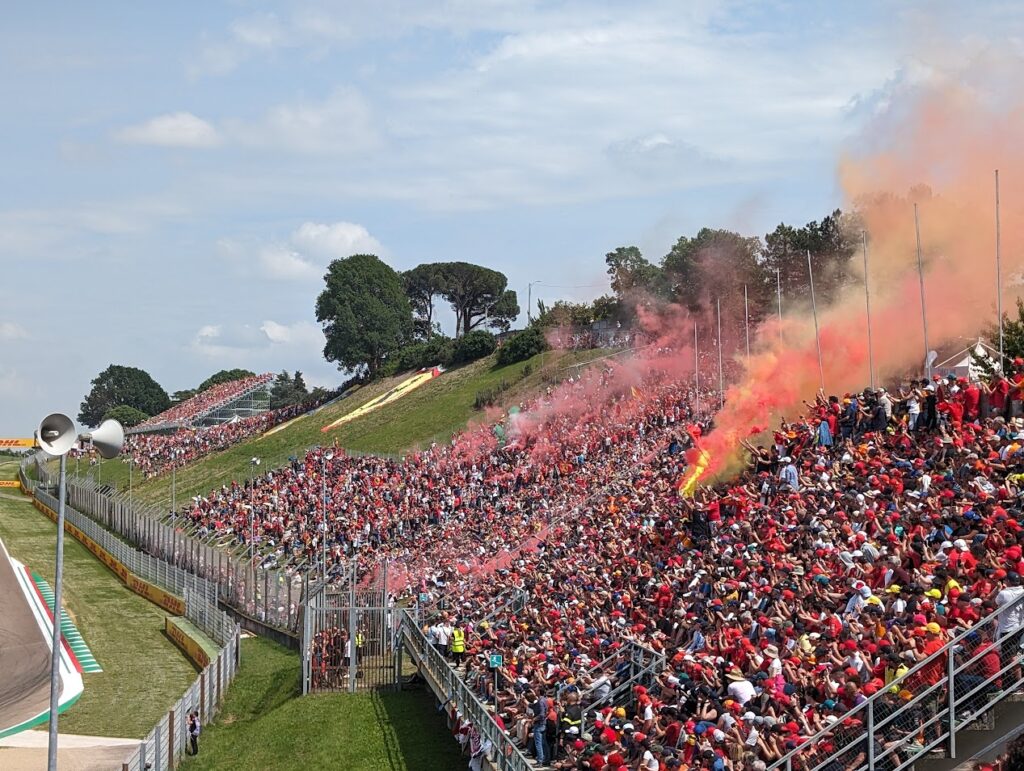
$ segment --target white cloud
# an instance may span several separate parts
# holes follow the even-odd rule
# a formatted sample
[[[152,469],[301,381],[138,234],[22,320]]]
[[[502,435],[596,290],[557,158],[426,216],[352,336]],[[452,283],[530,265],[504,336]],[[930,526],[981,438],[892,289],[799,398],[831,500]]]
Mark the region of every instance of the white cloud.
[[[351,155],[377,148],[382,141],[369,104],[358,90],[348,87],[338,87],[322,100],[302,100],[277,105],[256,121],[232,120],[224,128],[243,144],[250,147],[316,155]]]
[[[293,346],[299,348],[306,348],[318,353],[322,350],[325,340],[324,334],[319,326],[307,321],[299,321],[290,325],[282,324],[272,320],[265,320],[260,328],[267,338],[273,345],[284,346]]]
[[[4,321],[0,321],[0,340],[9,341],[28,339],[29,335],[28,331],[22,326],[14,322]]]
[[[379,241],[371,235],[363,225],[342,221],[330,224],[306,222],[294,231],[290,240],[292,245],[298,250],[308,255],[319,258],[327,262],[333,259],[361,253],[381,255],[384,249]]]
[[[381,256],[386,254],[384,247],[364,226],[346,221],[323,223],[307,221],[294,230],[285,241],[261,243],[229,238],[219,239],[216,244],[217,251],[238,270],[244,272],[255,262],[260,273],[274,280],[303,282],[321,280],[329,262],[359,253],[367,253]],[[250,258],[255,252],[256,260]]]
[[[286,280],[310,280],[316,278],[320,275],[316,266],[299,253],[283,245],[271,245],[259,249],[259,263],[265,274],[270,278]]]
[[[114,134],[115,139],[123,143],[188,148],[209,148],[221,144],[221,138],[217,130],[208,122],[189,112],[176,112],[158,116],[144,122],[123,128]]]

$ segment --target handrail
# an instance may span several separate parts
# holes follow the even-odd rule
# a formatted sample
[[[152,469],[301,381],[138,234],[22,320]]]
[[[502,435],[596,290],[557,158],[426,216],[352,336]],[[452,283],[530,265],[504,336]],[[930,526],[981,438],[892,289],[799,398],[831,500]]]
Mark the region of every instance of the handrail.
[[[489,759],[496,771],[529,771],[534,768],[531,762],[497,723],[494,716],[478,698],[438,650],[428,642],[425,635],[408,609],[402,608],[401,613],[401,632],[405,644],[412,651],[419,665],[427,670],[428,676],[427,681],[444,708],[453,704],[457,713],[470,722],[490,744]]]
[[[836,726],[842,726],[844,721],[866,713],[870,720],[864,721],[865,732],[868,736],[867,744],[873,755],[875,734],[877,730],[914,707],[939,690],[944,684],[953,697],[951,706],[954,710],[961,695],[956,694],[956,687],[949,688],[958,672],[954,662],[956,653],[963,648],[963,643],[970,635],[976,635],[990,625],[996,624],[1002,615],[1024,603],[1024,594],[1017,600],[996,610],[970,627],[961,631],[943,645],[938,651],[909,668],[907,672],[886,684],[883,688],[840,716],[829,726],[808,737],[801,737],[801,744],[768,766],[768,771],[782,768],[791,769],[797,759],[836,731]],[[873,717],[877,705],[893,689],[904,690],[901,686],[912,683],[924,671],[942,661],[944,657],[946,662],[943,677],[939,682],[914,695],[910,701],[888,714],[882,724],[875,726]],[[938,746],[943,740],[955,733],[955,715],[949,718],[948,707],[928,720],[927,725],[945,716],[953,726],[953,730],[943,734],[931,742],[932,747]],[[848,751],[856,742],[847,743],[823,762],[827,762]],[[993,707],[999,698],[971,717],[973,721]],[[998,638],[993,634],[990,641],[994,645],[998,645],[1005,638]],[[961,670],[976,662],[972,660],[961,666]],[[1019,649],[1015,656],[1018,661],[1022,655]],[[955,742],[951,756],[955,758]]]

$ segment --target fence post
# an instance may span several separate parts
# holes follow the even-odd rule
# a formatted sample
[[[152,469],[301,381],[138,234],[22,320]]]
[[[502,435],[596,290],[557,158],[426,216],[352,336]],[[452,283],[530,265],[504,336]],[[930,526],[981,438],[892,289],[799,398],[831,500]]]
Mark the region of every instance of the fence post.
[[[175,728],[174,709],[168,711],[168,768],[173,771],[175,758],[174,758],[176,747],[174,726]]]
[[[208,676],[209,669],[208,667],[200,672],[200,724],[207,724],[206,715],[206,683]]]
[[[219,708],[221,703],[223,686],[222,673],[222,661],[220,656],[217,657],[217,671],[216,694],[216,703]]]
[[[949,756],[952,760],[956,758],[956,704],[954,684],[954,672],[955,666],[954,655],[951,651],[947,653],[947,680],[948,702],[949,748]]]

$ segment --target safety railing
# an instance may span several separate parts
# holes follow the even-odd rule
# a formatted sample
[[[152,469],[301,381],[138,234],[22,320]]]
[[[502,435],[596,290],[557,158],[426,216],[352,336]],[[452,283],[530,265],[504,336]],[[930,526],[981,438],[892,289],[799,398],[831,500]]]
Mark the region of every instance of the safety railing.
[[[132,753],[122,766],[122,771],[162,771],[173,769],[188,745],[188,718],[191,713],[197,712],[202,726],[210,723],[222,704],[226,689],[235,676],[240,658],[240,636],[236,634],[220,651],[218,655],[200,674],[181,697]]]
[[[535,767],[514,743],[511,738],[496,722],[493,715],[464,681],[436,647],[430,644],[411,613],[403,608],[400,612],[401,621],[400,634],[402,647],[409,651],[425,679],[445,709],[453,708],[458,716],[472,724],[491,747],[488,758],[492,767],[498,771],[527,771]]]
[[[957,756],[957,732],[978,721],[986,720],[1000,701],[1024,688],[1021,639],[1024,634],[1024,595],[1000,608],[970,628],[957,632],[948,642],[849,711],[829,718],[826,727],[799,741],[799,745],[772,764],[769,769],[812,771],[863,771],[876,768],[899,771],[910,767],[926,753],[937,751],[954,760]],[[927,629],[907,632],[925,638]]]
[[[141,742],[122,765],[122,771],[163,771],[174,768],[176,759],[183,754],[188,742],[188,720],[191,713],[197,713],[201,725],[207,725],[218,712],[227,688],[234,678],[240,661],[240,628],[228,615],[217,608],[217,588],[207,580],[132,548],[70,505],[65,505],[66,525],[77,529],[76,537],[83,536],[135,576],[167,593],[184,599],[184,616],[220,646],[217,656],[205,667],[184,694]],[[52,511],[58,508],[58,501],[43,485],[30,478],[27,472],[31,461],[21,463],[19,476],[25,489],[31,492],[38,502]],[[50,479],[46,474],[38,474],[41,481]],[[113,570],[117,567],[98,554]],[[86,543],[90,551],[97,552]]]
[[[632,708],[636,701],[635,690],[637,686],[650,687],[659,673],[666,668],[666,657],[664,653],[632,641],[626,641],[623,647],[590,670],[590,676],[607,677],[611,686],[606,695],[599,695],[599,685],[592,685],[583,691],[582,700],[584,705],[583,722],[580,732],[585,732],[591,720],[595,719],[601,709],[610,706]],[[612,674],[607,673],[609,669],[615,670]]]

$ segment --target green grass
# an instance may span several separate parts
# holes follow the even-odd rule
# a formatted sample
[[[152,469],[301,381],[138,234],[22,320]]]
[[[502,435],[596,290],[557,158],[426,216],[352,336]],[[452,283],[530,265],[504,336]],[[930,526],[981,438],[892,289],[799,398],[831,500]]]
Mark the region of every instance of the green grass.
[[[64,604],[104,672],[83,675],[85,688],[80,700],[60,718],[60,731],[68,733],[143,738],[197,677],[197,671],[163,633],[165,612],[127,589],[120,580],[73,538],[65,538]],[[27,502],[6,494],[0,498],[0,536],[11,554],[53,584],[56,526]],[[0,465],[0,478],[12,478],[18,467],[14,464]]]
[[[223,709],[212,726],[205,728],[200,740],[200,754],[186,759],[179,767],[188,771],[236,769],[263,769],[281,771],[336,768],[351,771],[454,771],[467,766],[432,697],[425,692],[297,695],[300,667],[297,655],[268,640],[253,638],[242,641],[242,667],[228,692]]]
[[[251,475],[250,458],[261,457],[263,469],[284,465],[290,456],[301,456],[308,447],[337,441],[340,446],[353,451],[395,454],[429,445],[433,441],[446,442],[469,422],[483,419],[483,413],[474,409],[473,404],[477,393],[494,387],[504,380],[513,387],[505,395],[504,404],[514,404],[544,384],[546,376],[565,377],[567,368],[607,355],[607,351],[551,352],[502,368],[495,367],[493,356],[449,371],[392,403],[358,418],[328,433],[321,432],[321,427],[348,413],[389,390],[409,376],[405,374],[362,387],[351,396],[266,438],[256,438],[209,456],[176,471],[174,481],[178,505],[195,494],[203,494],[220,485]],[[157,478],[143,481],[135,474],[132,494],[140,501],[170,509],[172,476],[165,474]],[[100,469],[81,464],[79,471],[123,490],[128,488],[128,464],[115,460],[103,462]],[[76,473],[74,460],[67,466],[71,477]]]

